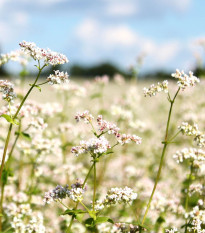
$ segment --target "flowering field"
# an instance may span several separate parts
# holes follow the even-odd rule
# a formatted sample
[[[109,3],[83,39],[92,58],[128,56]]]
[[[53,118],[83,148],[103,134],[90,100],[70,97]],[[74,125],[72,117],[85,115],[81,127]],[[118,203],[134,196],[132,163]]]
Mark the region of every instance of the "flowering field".
[[[2,96],[0,126],[1,126],[0,143],[1,166],[0,170],[1,184],[0,215],[0,232],[9,233],[13,232],[20,233],[94,232],[105,233],[136,232],[205,233],[205,213],[204,206],[205,196],[204,179],[205,167],[205,152],[203,148],[205,144],[205,112],[204,93],[205,83],[201,81],[190,72],[186,74],[182,71],[173,71],[173,81],[164,81],[159,83],[127,81],[120,75],[115,75],[111,82],[107,76],[97,77],[92,81],[75,80],[66,73],[57,70],[48,77],[42,78],[41,73],[45,66],[68,63],[66,56],[52,51],[38,48],[34,43],[22,42],[20,51],[2,55],[0,65],[12,60],[20,62],[24,70],[29,57],[35,60],[38,75],[30,85],[22,72],[18,80],[8,81],[0,79],[0,89]]]

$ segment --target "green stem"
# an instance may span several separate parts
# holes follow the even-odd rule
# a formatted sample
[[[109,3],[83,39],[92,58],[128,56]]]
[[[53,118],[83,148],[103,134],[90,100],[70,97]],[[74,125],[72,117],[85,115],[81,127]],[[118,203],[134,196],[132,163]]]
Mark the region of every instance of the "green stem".
[[[50,81],[48,81],[44,82],[36,85],[38,86],[43,85],[48,83]]]
[[[93,165],[94,163],[94,184],[93,197],[93,213],[95,210],[95,206],[96,192],[97,183],[96,182],[96,162],[94,161]]]
[[[15,140],[9,153],[8,162],[7,160],[6,166],[8,167],[10,163],[11,158],[16,145],[18,140],[20,136],[21,128],[21,120],[19,123],[18,130]]]
[[[3,208],[2,208],[4,196],[4,192],[5,184],[2,183],[4,182],[0,182],[1,190],[0,205],[0,213],[2,213]],[[8,160],[6,164],[7,168],[9,165],[9,164],[11,156],[12,155],[16,144],[19,137],[19,134],[17,134],[16,138],[12,147],[11,151],[10,151]],[[20,123],[19,126],[19,130],[20,132],[21,125]],[[0,225],[2,221],[1,220],[1,215],[0,218]],[[1,224],[0,226],[0,230],[2,230],[1,228]]]
[[[88,213],[90,213],[90,211],[87,207],[83,202],[79,201],[81,205],[85,208]]]
[[[5,161],[6,154],[9,142],[13,124],[10,124],[7,136],[5,145],[3,154],[2,161],[0,169],[0,181],[1,179],[3,170]],[[41,68],[40,68],[37,76],[35,81],[23,99],[15,114],[13,118],[13,120],[16,118],[22,107],[27,98],[32,90],[35,86],[37,82],[42,70],[45,66],[45,65]]]
[[[164,140],[164,144],[162,152],[159,166],[158,170],[157,175],[153,189],[147,205],[145,213],[141,224],[143,225],[149,210],[154,194],[158,183],[160,178],[161,172],[163,165],[165,154],[167,148],[168,142],[167,143],[169,128],[170,122],[173,106],[173,105],[178,94],[180,90],[180,88],[178,88],[178,89],[173,99],[174,100],[170,100],[170,107],[167,122],[165,134]]]
[[[1,184],[1,191],[0,206],[0,231],[2,231],[2,221],[3,207],[3,203],[4,191],[4,187],[5,187],[2,181]]]
[[[2,175],[4,167],[6,155],[11,134],[13,125],[12,122],[9,127],[4,148],[2,159],[0,170],[0,181],[2,184]],[[18,114],[20,111],[24,103],[32,90],[35,86],[41,73],[41,72],[45,66],[45,65],[41,68],[39,68],[39,71],[34,83],[33,84],[23,99],[14,116],[13,115],[13,120],[15,120],[15,119],[18,115]],[[0,232],[2,229],[1,230],[2,223],[2,211],[0,208]],[[2,201],[3,200],[3,196],[1,196]],[[39,64],[40,66],[40,63]]]
[[[171,142],[182,132],[180,131],[179,131],[170,139],[168,140]]]
[[[94,163],[93,163],[90,168],[83,183],[82,187],[83,189],[88,179],[88,177],[89,177],[92,170],[94,166]],[[71,228],[74,221],[74,216],[72,216],[70,223],[66,231],[66,233],[70,233]],[[74,210],[76,210],[79,204],[79,200],[76,204],[76,207],[75,205]]]
[[[8,132],[5,144],[3,155],[0,169],[0,182],[2,182],[1,179],[2,175],[5,162],[6,154],[9,142],[12,129],[13,125],[14,124],[10,124],[8,131]]]
[[[189,194],[190,186],[192,178],[193,170],[193,161],[190,167],[190,172],[188,180],[188,184],[186,196],[185,203],[185,213],[189,212],[188,211],[189,198]],[[186,218],[185,233],[187,233],[187,222],[188,224],[187,218]]]

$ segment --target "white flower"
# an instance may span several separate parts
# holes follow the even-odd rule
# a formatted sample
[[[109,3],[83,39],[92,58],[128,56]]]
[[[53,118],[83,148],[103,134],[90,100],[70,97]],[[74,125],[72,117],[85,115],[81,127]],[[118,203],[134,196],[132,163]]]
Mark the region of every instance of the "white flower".
[[[101,153],[100,154],[104,153],[109,149],[111,148],[110,144],[104,136],[102,136],[98,138],[92,138],[87,141],[80,141],[80,146],[73,147],[71,150],[71,152],[75,154],[77,157],[80,154],[85,153],[90,151],[91,152],[95,154]]]
[[[95,118],[90,114],[88,110],[86,110],[82,113],[77,112],[76,117],[75,115],[75,119],[78,123],[80,120],[84,120],[84,123],[88,124],[89,123]]]
[[[199,131],[198,126],[197,124],[191,125],[186,122],[182,122],[182,124],[178,127],[181,131],[184,134],[188,136],[194,136],[194,141],[196,141],[198,146],[203,147],[205,146],[205,135],[201,132]]]
[[[179,87],[183,90],[187,89],[186,88],[186,87],[195,86],[195,84],[200,82],[200,80],[192,74],[194,73],[190,71],[189,70],[189,75],[185,74],[185,72],[183,70],[181,71],[177,69],[175,74],[174,72],[172,75],[172,77],[173,77],[179,80],[178,81],[177,83]]]
[[[14,92],[14,85],[10,82],[9,82],[6,80],[0,80],[0,92],[2,92],[3,93],[2,98],[2,99],[7,101],[10,102],[16,97],[16,94]]]
[[[67,72],[63,73],[65,72],[60,72],[59,70],[55,70],[54,72],[55,74],[48,75],[50,76],[47,79],[48,83],[51,85],[64,83],[68,83],[69,81],[68,77],[69,77],[68,73]]]
[[[96,211],[103,209],[104,207],[108,207],[119,204],[123,203],[127,204],[131,204],[137,197],[137,193],[135,193],[132,189],[128,187],[123,188],[119,188],[115,187],[117,188],[112,188],[107,192],[106,197],[102,200],[100,200],[96,201],[96,205],[95,207]]]
[[[164,91],[166,93],[168,93],[168,82],[169,81],[165,80],[161,83],[158,82],[157,86],[156,87],[153,83],[149,88],[144,88],[143,91],[144,91],[144,95],[145,97],[148,96],[155,96],[157,92],[158,93]]]
[[[55,52],[54,52],[49,49],[44,49],[37,47],[35,43],[31,42],[28,42],[24,41],[19,44],[21,48],[25,53],[30,55],[34,60],[39,60],[37,61],[43,60],[46,65],[50,64],[54,66],[60,64],[64,64],[68,62],[68,60],[66,56],[62,54]]]

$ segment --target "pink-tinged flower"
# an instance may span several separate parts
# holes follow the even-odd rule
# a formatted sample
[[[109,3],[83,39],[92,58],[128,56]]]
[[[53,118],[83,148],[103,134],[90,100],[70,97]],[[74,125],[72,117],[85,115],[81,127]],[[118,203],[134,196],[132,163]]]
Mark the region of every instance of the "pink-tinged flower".
[[[118,133],[116,136],[118,142],[122,145],[123,145],[132,141],[136,143],[137,144],[141,144],[142,139],[139,137],[135,135],[126,134],[122,134]]]
[[[55,70],[54,72],[55,74],[48,75],[50,76],[47,79],[48,83],[51,85],[64,83],[68,83],[69,81],[68,77],[70,76],[66,73],[68,72],[63,73],[65,72],[60,72],[59,70]]]
[[[87,110],[82,113],[80,113],[78,112],[75,117],[75,119],[78,123],[80,120],[84,120],[84,122],[88,124],[89,123],[95,118],[90,114],[88,110]]]
[[[102,136],[98,138],[92,138],[87,141],[80,141],[80,145],[75,147],[72,147],[71,152],[75,154],[77,157],[80,154],[88,152],[90,152],[94,154],[100,154],[104,153],[109,149],[111,148],[110,144],[104,136]]]
[[[0,92],[2,92],[3,93],[2,98],[2,99],[7,101],[9,102],[13,100],[16,96],[16,94],[14,92],[14,85],[12,83],[7,81],[8,80],[0,80]]]
[[[37,47],[35,43],[31,42],[28,42],[24,41],[18,44],[20,45],[20,46],[23,51],[27,54],[31,56],[34,60],[39,60],[37,61],[43,60],[46,65],[50,64],[51,65],[56,66],[54,65],[64,64],[68,62],[68,60],[66,56],[62,54],[55,52],[54,52],[49,49],[44,49]]]
[[[99,127],[99,130],[102,132],[108,132],[108,134],[114,134],[116,135],[120,129],[113,123],[107,122],[107,121],[102,119],[102,115],[98,115],[97,119],[97,123]]]

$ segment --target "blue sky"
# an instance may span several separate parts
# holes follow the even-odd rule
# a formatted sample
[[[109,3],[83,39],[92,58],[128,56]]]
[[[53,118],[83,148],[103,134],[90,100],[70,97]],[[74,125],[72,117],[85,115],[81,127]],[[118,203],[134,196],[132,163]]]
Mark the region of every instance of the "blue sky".
[[[71,64],[80,63],[87,65],[104,61],[111,61],[125,69],[136,63],[136,59],[141,53],[146,54],[143,66],[141,71],[146,71],[160,69],[166,69],[172,71],[177,68],[187,70],[193,68],[196,62],[195,53],[203,57],[203,49],[196,44],[197,39],[205,37],[204,22],[205,24],[205,1],[199,0],[34,0],[0,0],[0,45],[3,52],[8,52],[18,48],[18,43],[23,40],[35,42],[39,47],[48,48],[66,54],[69,59]]]

